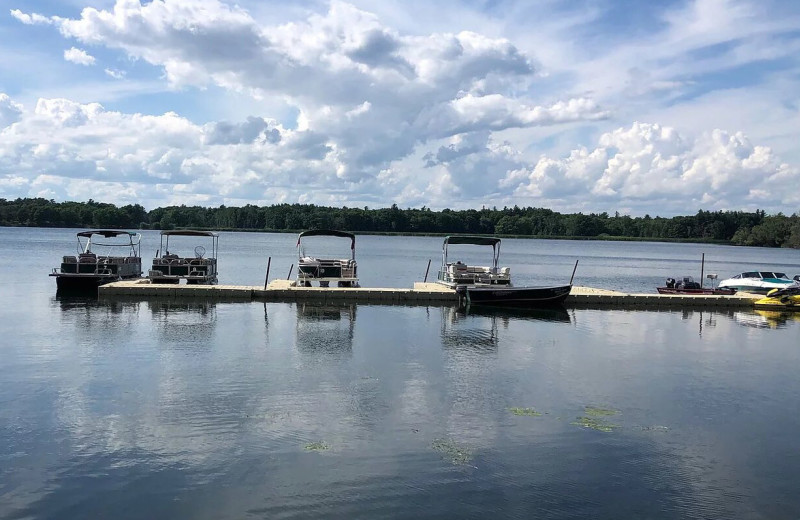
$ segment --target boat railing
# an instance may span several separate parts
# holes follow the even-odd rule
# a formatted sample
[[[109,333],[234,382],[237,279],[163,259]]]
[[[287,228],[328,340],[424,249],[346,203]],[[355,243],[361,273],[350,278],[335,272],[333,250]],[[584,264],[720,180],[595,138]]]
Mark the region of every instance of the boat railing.
[[[196,258],[180,257],[175,254],[169,254],[153,259],[152,266],[148,273],[148,278],[157,282],[163,280],[170,279],[174,283],[181,279],[185,279],[189,282],[215,282],[217,274],[216,269],[217,262],[215,258]]]
[[[355,260],[349,259],[320,259],[309,257],[305,257],[301,259],[298,271],[298,278],[303,279],[332,278],[355,278],[357,271],[357,264]]]
[[[446,264],[439,274],[439,279],[445,282],[457,284],[505,284],[510,283],[510,268],[504,267],[471,266],[458,262]]]
[[[103,276],[112,276],[117,274],[120,268],[124,263],[128,263],[121,259],[105,259],[95,262],[84,261],[80,263],[69,260],[62,263],[61,267],[55,267],[52,272],[56,275],[69,274],[94,275]]]

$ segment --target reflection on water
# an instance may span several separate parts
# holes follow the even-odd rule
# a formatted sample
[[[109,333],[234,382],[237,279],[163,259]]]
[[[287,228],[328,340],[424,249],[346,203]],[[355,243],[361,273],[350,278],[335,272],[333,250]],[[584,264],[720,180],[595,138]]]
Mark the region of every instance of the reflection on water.
[[[797,518],[800,502],[796,497],[797,454],[799,419],[791,411],[800,392],[796,320],[793,316],[711,311],[670,312],[589,310],[537,311],[476,308],[260,303],[104,302],[57,299],[14,323],[2,323],[4,368],[0,376],[0,516],[12,518],[350,518],[354,517],[453,518]],[[784,330],[741,327],[743,316],[777,320]],[[608,409],[614,428],[593,428]]]
[[[335,355],[348,354],[352,352],[357,305],[344,303],[318,303],[303,302],[295,304],[297,314],[296,331],[297,349],[304,353],[313,354],[323,353],[329,355]]]
[[[702,337],[704,328],[708,329],[716,326],[718,316],[725,316],[730,317],[733,311],[717,310],[704,310],[686,309],[681,311],[680,310],[681,319],[696,324],[698,336]],[[663,312],[676,312],[674,311],[660,311]]]
[[[476,351],[496,351],[499,345],[498,324],[498,317],[490,315],[485,316],[469,314],[462,309],[454,307],[441,307],[442,316],[441,339],[443,347],[450,349],[468,349]]]
[[[465,310],[465,315],[482,316],[495,316],[501,318],[507,323],[509,319],[551,322],[570,323],[570,313],[563,307],[557,306],[542,308],[529,308],[478,306],[467,306]]]
[[[441,307],[442,321],[441,335],[443,346],[450,348],[492,351],[497,349],[500,343],[503,330],[507,330],[513,322],[538,322],[570,324],[571,320],[569,312],[562,307],[535,309],[529,309],[508,307],[474,306],[464,307]]]
[[[757,309],[752,311],[741,311],[733,313],[733,317],[736,322],[746,327],[763,328],[778,329],[796,326],[800,321],[800,313],[796,312],[786,312],[770,310],[763,310]]]
[[[99,313],[120,314],[124,312],[137,312],[141,304],[141,300],[132,300],[128,301],[120,300],[114,300],[99,302],[97,295],[92,295],[70,293],[66,294],[57,294],[51,301],[58,304],[61,311],[68,312],[79,310],[89,313]]]
[[[160,337],[167,344],[178,344],[191,347],[210,347],[216,324],[217,315],[215,302],[207,301],[184,301],[150,300],[146,302],[154,325],[157,329]]]

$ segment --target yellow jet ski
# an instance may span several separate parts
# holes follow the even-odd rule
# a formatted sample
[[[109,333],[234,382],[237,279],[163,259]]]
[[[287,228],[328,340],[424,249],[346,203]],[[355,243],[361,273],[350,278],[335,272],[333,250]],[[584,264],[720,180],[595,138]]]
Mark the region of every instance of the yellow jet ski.
[[[756,308],[767,309],[785,310],[800,311],[800,285],[794,285],[783,289],[773,289],[767,293],[765,297],[755,301],[754,304]]]

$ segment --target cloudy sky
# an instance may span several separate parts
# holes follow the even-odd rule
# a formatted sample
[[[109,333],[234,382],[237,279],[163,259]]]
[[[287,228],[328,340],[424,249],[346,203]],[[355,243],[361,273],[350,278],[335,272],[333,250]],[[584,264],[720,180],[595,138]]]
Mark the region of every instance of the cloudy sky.
[[[142,204],[148,209],[172,204],[233,205],[296,202],[335,206],[466,208],[512,205],[546,207],[559,211],[673,215],[720,209],[795,213],[800,204],[800,3],[781,0],[537,0],[388,0],[384,1],[160,0],[8,0],[0,22],[0,196]]]

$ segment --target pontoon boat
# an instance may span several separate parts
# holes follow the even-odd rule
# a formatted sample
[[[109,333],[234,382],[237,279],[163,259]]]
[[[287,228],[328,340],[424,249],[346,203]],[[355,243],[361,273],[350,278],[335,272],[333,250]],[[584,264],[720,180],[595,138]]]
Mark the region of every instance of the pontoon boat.
[[[217,283],[217,259],[219,234],[211,231],[183,230],[166,230],[161,232],[161,242],[148,275],[151,283],[160,284],[178,284],[183,278],[187,284],[210,285]],[[194,256],[181,256],[170,251],[170,238],[175,236],[188,237],[206,237],[210,240],[211,254],[207,255],[206,247],[198,244],[194,249]],[[173,239],[173,246],[177,243]]]
[[[115,281],[140,277],[142,273],[140,251],[141,234],[126,231],[114,230],[91,230],[77,233],[78,256],[63,256],[61,266],[53,269],[50,275],[56,278],[57,291],[74,291],[95,290],[98,286]],[[93,250],[96,246],[109,253],[105,255],[97,255]],[[117,242],[97,242],[98,238],[113,239],[117,238]],[[109,254],[115,251],[126,252],[128,254]]]
[[[509,305],[529,307],[537,307],[562,304],[571,291],[571,284],[556,286],[540,286],[512,287],[509,267],[499,267],[500,239],[493,237],[471,236],[446,236],[443,243],[442,262],[437,282],[455,289],[461,301],[467,304],[484,305]],[[493,250],[491,266],[470,266],[459,261],[453,262],[448,261],[448,245],[491,245]]]
[[[510,271],[508,267],[498,267],[501,239],[493,237],[473,236],[465,235],[463,236],[445,236],[442,251],[442,264],[438,276],[438,283],[454,288],[463,285],[511,285]],[[491,266],[470,266],[460,261],[450,262],[448,258],[448,245],[487,245],[493,248],[492,262]]]
[[[299,259],[298,265],[297,286],[311,287],[312,282],[318,282],[321,287],[328,287],[333,281],[340,287],[358,287],[357,268],[355,257],[355,238],[353,234],[341,231],[320,229],[306,231],[299,234],[297,242],[298,255]],[[351,258],[322,258],[310,256],[306,253],[302,239],[314,236],[329,236],[346,238],[350,239]]]

